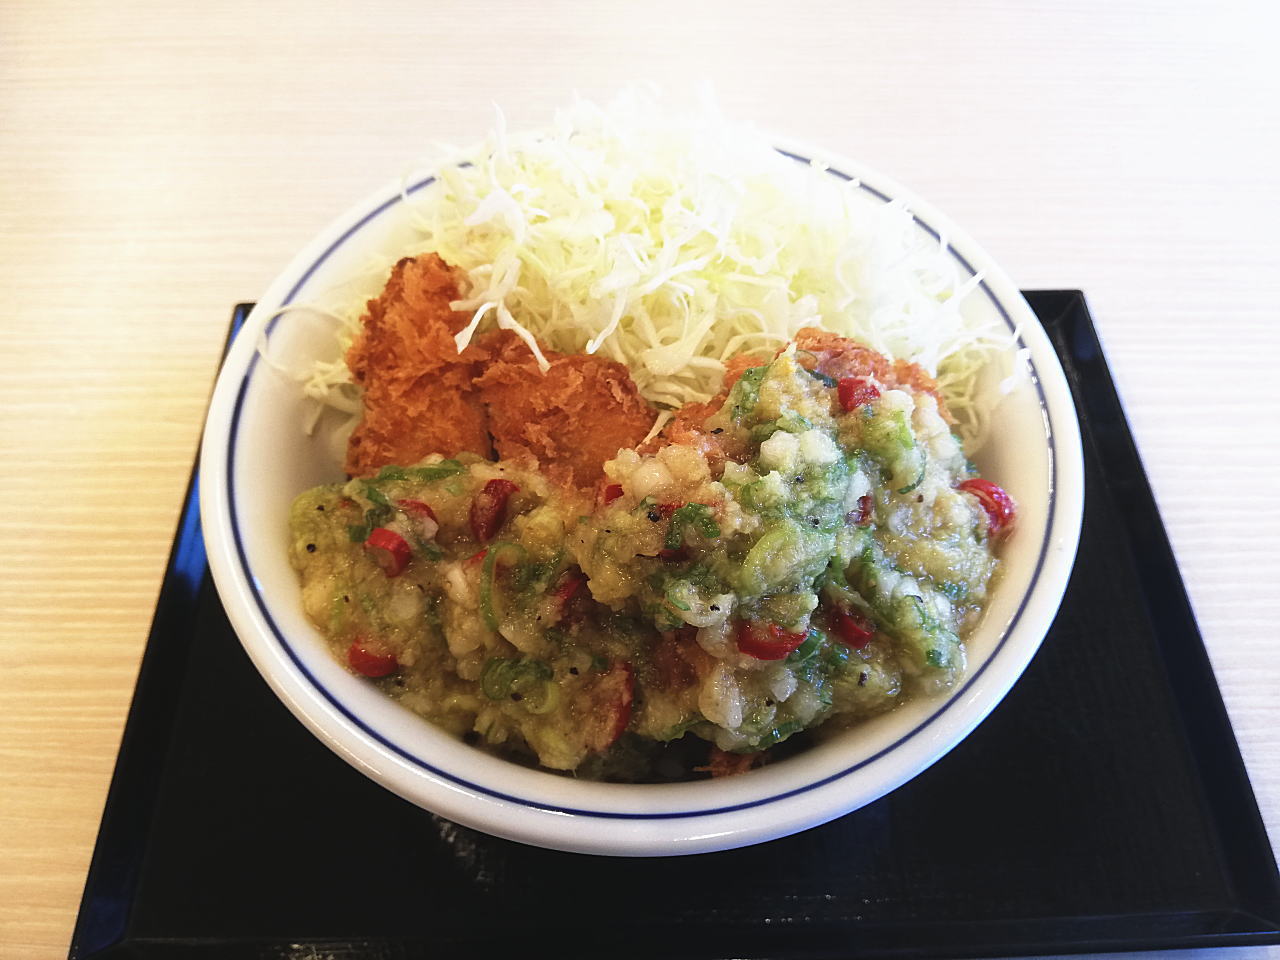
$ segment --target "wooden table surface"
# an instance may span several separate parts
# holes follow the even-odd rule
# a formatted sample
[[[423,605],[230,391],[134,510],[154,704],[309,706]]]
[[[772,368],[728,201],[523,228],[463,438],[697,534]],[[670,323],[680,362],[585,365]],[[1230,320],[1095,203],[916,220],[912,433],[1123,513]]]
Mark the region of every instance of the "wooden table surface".
[[[541,122],[575,90],[601,98],[640,78],[678,88],[710,79],[729,113],[861,159],[905,182],[961,223],[1024,288],[1079,287],[1087,292],[1190,592],[1271,835],[1280,840],[1279,556],[1280,394],[1280,71],[1274,45],[1280,18],[1269,3],[772,3],[360,2],[337,12],[306,3],[4,2],[0,4],[0,304],[3,313],[0,544],[0,956],[13,959],[64,955],[232,303],[256,297],[292,254],[334,215],[418,157],[432,140],[474,141],[486,130],[495,100],[515,126]]]

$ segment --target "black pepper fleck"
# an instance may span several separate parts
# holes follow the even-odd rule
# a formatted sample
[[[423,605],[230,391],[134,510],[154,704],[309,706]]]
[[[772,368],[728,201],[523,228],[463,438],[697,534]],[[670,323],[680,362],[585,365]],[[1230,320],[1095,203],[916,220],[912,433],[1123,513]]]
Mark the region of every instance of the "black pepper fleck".
[[[511,701],[520,702],[523,698],[522,694],[517,692],[513,692],[510,696]]]
[[[344,603],[349,603],[350,601],[349,595],[344,595],[342,599]]]
[[[924,499],[923,495],[918,495],[916,499],[918,503],[923,503]]]
[[[820,525],[820,519],[815,517],[808,518],[811,525],[816,528]]]
[[[659,522],[662,518],[660,512],[653,510],[648,512],[647,516],[650,521],[655,522]]]
[[[792,482],[798,484],[803,482],[803,476],[795,476]]]
[[[858,686],[864,686],[866,683],[869,675],[865,670],[860,674],[858,682]]]
[[[712,604],[709,608],[712,612],[718,612],[721,608],[717,605]]]
[[[716,434],[717,435],[722,433],[724,428],[716,428],[711,431],[712,434]]]
[[[575,666],[571,666],[568,671],[572,675],[576,676],[579,675],[579,669]]]
[[[314,553],[317,549],[315,543],[307,543],[305,549],[310,553]]]
[[[319,511],[323,512],[325,509],[324,505],[320,504],[322,505],[317,505],[316,510]]]

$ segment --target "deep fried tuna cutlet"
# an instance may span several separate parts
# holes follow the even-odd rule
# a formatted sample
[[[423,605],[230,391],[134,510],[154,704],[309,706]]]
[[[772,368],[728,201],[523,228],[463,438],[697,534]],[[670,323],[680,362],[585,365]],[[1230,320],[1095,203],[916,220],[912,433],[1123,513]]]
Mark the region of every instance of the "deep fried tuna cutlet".
[[[465,451],[508,459],[534,459],[556,480],[585,490],[601,479],[603,463],[623,448],[637,445],[651,427],[654,414],[621,364],[596,356],[564,355],[543,351],[552,366],[544,375],[527,346],[512,333],[500,331],[477,337],[460,356],[453,337],[470,319],[448,305],[460,296],[454,272],[437,255],[426,255],[397,262],[383,294],[368,303],[361,332],[346,355],[353,378],[364,390],[364,413],[348,444],[346,471],[355,476],[369,476],[384,466],[413,464],[432,452],[452,456]]]
[[[586,490],[602,478],[602,466],[622,449],[639,445],[653,424],[655,413],[643,399],[624,365],[595,355],[567,355],[543,351],[551,367],[543,374],[526,345],[510,332],[496,332],[481,339],[490,359],[476,384],[489,416],[489,430],[500,459],[535,458],[553,479]]]
[[[369,476],[386,464],[412,464],[433,452],[452,456],[465,450],[489,457],[491,450],[486,414],[473,383],[486,356],[482,348],[470,347],[459,356],[453,337],[470,319],[448,305],[460,297],[454,273],[437,255],[403,259],[395,265],[383,294],[368,302],[362,330],[346,355],[354,381],[364,389],[364,415],[349,440],[345,470],[355,476]]]

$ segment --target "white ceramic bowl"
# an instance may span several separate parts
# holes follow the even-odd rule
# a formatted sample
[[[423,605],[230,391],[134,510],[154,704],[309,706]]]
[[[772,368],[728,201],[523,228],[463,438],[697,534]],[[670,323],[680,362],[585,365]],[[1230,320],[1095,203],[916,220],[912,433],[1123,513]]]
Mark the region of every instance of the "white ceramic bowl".
[[[1020,505],[1017,533],[1003,546],[1004,572],[983,622],[968,640],[970,668],[964,681],[944,699],[916,701],[795,756],[738,777],[664,785],[630,785],[587,782],[521,767],[471,748],[396,705],[336,661],[302,611],[297,580],[286,556],[288,507],[297,492],[341,477],[332,450],[305,437],[300,426],[307,412],[296,385],[274,373],[256,352],[263,341],[274,357],[313,356],[323,333],[312,324],[271,322],[281,305],[302,302],[367,265],[371,251],[403,251],[411,241],[399,184],[390,185],[340,217],[299,254],[262,297],[230,350],[213,397],[203,443],[199,492],[210,566],[227,613],[252,660],[284,703],[331,749],[395,793],[450,820],[499,836],[556,849],[602,854],[644,856],[700,853],[751,844],[804,830],[856,809],[886,794],[930,765],[971,732],[1008,691],[1035,653],[1058,607],[1075,556],[1082,508],[1082,464],[1077,421],[1065,378],[1045,334],[1017,289],[987,255],[937,211],[890,180],[860,165],[801,146],[787,146],[787,154],[826,162],[833,175],[857,178],[868,204],[903,198],[923,231],[946,236],[964,277],[981,271],[982,286],[966,300],[966,310],[988,311],[1020,332],[1032,374],[996,410],[990,444],[975,456],[983,472],[1008,488]]]

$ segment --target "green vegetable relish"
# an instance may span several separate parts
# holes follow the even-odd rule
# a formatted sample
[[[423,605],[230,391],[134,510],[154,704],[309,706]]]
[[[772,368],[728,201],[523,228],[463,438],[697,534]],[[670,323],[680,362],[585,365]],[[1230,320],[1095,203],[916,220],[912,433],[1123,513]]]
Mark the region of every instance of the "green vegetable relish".
[[[594,503],[552,484],[529,466],[462,456],[385,469],[376,477],[314,488],[297,498],[291,513],[291,558],[301,577],[303,606],[340,657],[406,707],[445,729],[519,760],[583,776],[636,780],[688,778],[707,762],[707,750],[756,755],[821,724],[839,728],[893,708],[908,697],[951,687],[965,671],[963,636],[980,616],[996,567],[983,506],[957,486],[974,474],[931,396],[902,389],[870,390],[871,399],[845,410],[833,378],[806,370],[791,350],[741,375],[719,411],[702,423],[703,445],[667,444],[648,454],[626,449],[605,466],[608,488]],[[502,481],[498,523],[476,525],[477,496],[492,510],[494,481]]]

